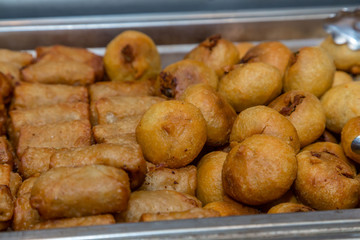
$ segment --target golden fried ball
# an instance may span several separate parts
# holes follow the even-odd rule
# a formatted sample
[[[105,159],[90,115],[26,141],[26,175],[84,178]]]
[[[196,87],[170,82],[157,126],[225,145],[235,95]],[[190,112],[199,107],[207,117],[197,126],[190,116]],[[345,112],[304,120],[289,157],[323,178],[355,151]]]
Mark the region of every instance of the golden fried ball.
[[[353,78],[347,73],[343,71],[336,71],[334,77],[334,79],[332,87],[333,87],[346,83],[348,83],[353,81]]]
[[[341,144],[343,148],[346,155],[347,156],[353,160],[359,163],[360,163],[360,154],[353,152],[351,148],[352,141],[358,136],[360,136],[360,117],[356,117],[351,119],[347,122],[342,130],[341,135]]]
[[[275,110],[265,106],[257,106],[246,109],[239,114],[236,119],[233,126],[230,137],[230,142],[241,142],[247,138],[255,134],[264,134],[274,136],[279,138],[289,144],[293,148],[296,153],[300,151],[300,144],[299,140],[298,135],[295,128],[288,119],[287,119]]]
[[[340,133],[345,124],[352,118],[360,116],[360,99],[359,95],[360,89],[360,82],[352,82],[337,86],[332,88],[327,92],[324,95],[321,99],[321,103],[325,111],[326,119],[326,128],[335,133]]]
[[[155,104],[143,115],[136,129],[136,138],[141,148],[146,159],[156,165],[162,165],[171,168],[179,168],[185,166],[195,159],[200,152],[206,141],[206,122],[199,109],[192,104],[175,100],[171,100]]]
[[[154,43],[150,37],[138,31],[124,31],[113,39],[107,46],[104,58],[104,65],[107,74],[112,81],[131,81],[140,80],[155,79],[161,70],[160,56]]]
[[[222,146],[228,142],[230,133],[234,122],[237,115],[235,111],[228,102],[213,89],[209,85],[205,84],[196,84],[188,87],[184,93],[182,97],[183,100],[192,104],[199,108],[201,112],[205,119],[207,127],[207,140],[206,144],[210,146]]]
[[[273,207],[282,203],[300,203],[297,199],[295,195],[292,190],[291,188],[289,191],[288,191],[283,195],[279,198],[275,200],[262,205],[256,207],[259,209],[263,212],[267,212]]]
[[[254,47],[254,44],[250,42],[241,42],[237,44],[236,43],[237,50],[238,48],[239,55],[239,59],[242,59],[249,50],[253,47]]]
[[[268,214],[288,213],[301,212],[310,212],[315,210],[311,208],[302,204],[296,203],[281,203],[271,208],[268,212]]]
[[[276,137],[262,134],[258,134],[250,137],[233,147],[229,153],[224,163],[222,175],[223,181],[223,186],[226,194],[232,198],[240,202],[251,205],[260,205],[274,200],[280,197],[288,191],[296,177],[297,167],[294,149],[285,142]]]
[[[312,94],[308,92],[297,90],[293,90],[288,92],[281,95],[273,101],[267,106],[274,109],[280,113],[288,119],[293,124],[297,131],[299,137],[301,148],[313,142],[321,136],[325,129],[326,121],[325,113],[321,104],[318,98]]]
[[[224,74],[224,67],[229,66],[236,64],[239,60],[239,54],[237,49],[235,45],[231,42],[223,38],[219,35],[215,35],[208,38],[202,42],[190,52],[185,56],[185,59],[191,59],[203,62],[212,69],[214,69],[217,75],[220,77]]]
[[[218,91],[234,108],[238,113],[249,107],[268,103],[275,98],[281,93],[282,84],[282,80],[280,72],[278,69],[265,63],[258,62],[256,63],[250,63],[239,65],[222,78],[219,83]]]
[[[211,209],[216,211],[220,213],[220,216],[229,216],[244,215],[248,215],[259,214],[260,213],[257,209],[244,205],[233,200],[226,196],[224,196],[224,200],[212,202],[204,206],[204,209]]]
[[[204,83],[209,84],[213,89],[217,89],[218,82],[218,78],[214,70],[210,68],[202,62],[190,59],[185,59],[172,64],[166,67],[159,75],[157,79],[157,87],[159,94],[164,96],[168,98],[173,98],[177,99],[180,97],[187,87],[193,84]]]
[[[333,84],[333,79],[335,72],[335,66],[332,57],[323,49],[319,47],[304,47],[299,50],[294,56],[293,63],[289,66],[288,70],[285,75],[284,80],[284,91],[287,92],[293,90],[301,90],[309,92],[313,94],[318,97],[322,96]]]

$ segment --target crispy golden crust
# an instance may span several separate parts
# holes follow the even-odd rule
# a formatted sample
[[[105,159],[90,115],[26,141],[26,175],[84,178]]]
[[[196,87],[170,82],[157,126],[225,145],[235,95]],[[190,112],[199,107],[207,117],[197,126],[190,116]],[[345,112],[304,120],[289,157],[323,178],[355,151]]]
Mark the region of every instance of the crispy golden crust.
[[[50,167],[50,158],[52,154],[56,152],[56,148],[44,148],[30,147],[26,149],[25,149],[21,157],[20,158],[20,164],[18,170],[19,172],[25,179],[30,177],[38,173],[46,172]]]
[[[220,213],[220,216],[225,216],[244,215],[249,215],[258,214],[260,213],[257,209],[253,208],[247,206],[232,200],[228,197],[221,201],[219,201],[211,202],[204,206],[205,209],[211,209],[216,211]]]
[[[22,184],[22,179],[20,175],[18,173],[10,172],[10,181],[9,186],[11,193],[14,198],[17,196],[17,193],[19,189]]]
[[[12,87],[14,87],[20,83],[22,79],[18,65],[10,62],[4,62],[0,61],[0,72],[5,76]]]
[[[353,79],[351,75],[343,71],[336,71],[335,73],[333,82],[332,87],[333,87],[346,83],[348,83],[353,81]]]
[[[6,49],[0,49],[0,61],[3,62],[9,62],[15,64],[17,64],[19,68],[23,67],[30,64],[33,60],[33,56],[30,53],[18,51],[14,51]]]
[[[0,185],[0,221],[6,221],[11,220],[13,215],[14,209],[13,199],[14,199],[11,193],[10,188],[6,185]]]
[[[12,170],[12,167],[10,165],[6,164],[0,164],[0,185],[2,185],[9,186],[10,182],[10,174]]]
[[[360,117],[356,117],[351,119],[347,122],[342,130],[341,135],[341,144],[343,148],[346,155],[347,156],[353,160],[359,163],[360,163],[360,154],[353,152],[351,148],[352,141],[358,136],[360,136]]]
[[[254,44],[250,42],[241,42],[237,44],[236,43],[237,50],[238,48],[239,55],[239,59],[241,60],[249,50],[253,47],[254,47]]]
[[[14,161],[14,155],[12,147],[8,140],[7,140],[5,136],[0,136],[0,163],[3,164],[8,164],[11,166],[13,165]]]
[[[35,182],[40,174],[38,174],[36,175],[25,180],[24,180],[19,188],[16,196],[17,198],[21,196],[23,196],[28,193],[31,193],[32,188]]]
[[[5,73],[0,72],[0,95],[4,102],[5,103],[9,103],[10,101],[11,95],[13,91],[13,88],[10,77],[9,76],[4,74]]]
[[[14,215],[12,223],[12,227],[15,231],[26,230],[30,229],[33,226],[37,223],[41,221],[40,216],[37,210],[33,208],[30,204],[30,199],[31,193],[29,192],[21,195],[16,198],[14,206]]]
[[[315,210],[309,207],[302,204],[294,203],[281,203],[271,208],[268,212],[268,214],[286,213],[303,212],[308,212],[315,211]]]
[[[261,211],[266,213],[273,207],[282,203],[300,203],[296,197],[296,196],[291,188],[289,191],[288,191],[283,195],[279,198],[275,200],[265,204],[258,206],[257,205],[257,209],[261,210]]]
[[[100,165],[92,165],[94,166],[74,167],[76,168],[66,167],[53,168],[42,174],[36,181],[31,191],[31,196],[30,201],[32,206],[38,210],[43,219],[50,219],[68,217],[77,217],[107,213],[116,212],[120,212],[126,209],[128,200],[130,195],[130,188],[129,179],[125,171],[112,167]]]

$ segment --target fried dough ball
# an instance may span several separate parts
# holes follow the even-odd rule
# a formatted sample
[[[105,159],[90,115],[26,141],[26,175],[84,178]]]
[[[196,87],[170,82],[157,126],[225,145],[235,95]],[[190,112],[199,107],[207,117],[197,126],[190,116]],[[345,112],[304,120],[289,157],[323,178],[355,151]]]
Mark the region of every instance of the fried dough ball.
[[[268,212],[268,214],[286,213],[303,212],[310,212],[315,210],[311,208],[302,204],[294,203],[281,203],[271,208]]]
[[[358,163],[360,163],[360,154],[353,152],[351,148],[352,141],[358,136],[360,136],[360,117],[356,117],[356,118],[351,119],[347,122],[342,130],[341,135],[341,144],[343,148],[346,155],[347,156]]]
[[[297,167],[296,159],[294,150],[284,141],[276,137],[262,134],[258,134],[250,137],[233,147],[224,163],[222,172],[223,186],[226,194],[240,202],[251,205],[260,205],[276,199],[280,197],[289,190],[296,177]]]
[[[237,50],[238,48],[239,55],[239,59],[242,59],[249,50],[253,47],[254,47],[254,44],[250,42],[241,42],[237,44],[236,43]]]
[[[104,58],[104,65],[107,74],[112,81],[132,81],[139,80],[156,79],[157,74],[161,71],[161,67],[160,56],[154,43],[150,37],[138,31],[124,31],[113,39],[107,46]]]
[[[320,46],[324,49],[331,55],[334,60],[335,65],[338,70],[341,70],[355,74],[359,74],[360,72],[360,51],[355,51],[348,48],[347,44],[343,44],[341,45],[335,44],[331,36],[329,35],[321,44]]]
[[[168,98],[173,98],[178,99],[183,93],[187,87],[193,84],[204,83],[209,84],[213,89],[217,89],[218,82],[218,78],[214,70],[209,67],[202,62],[190,59],[185,59],[172,64],[166,67],[159,75],[157,79],[157,88],[159,91],[159,95],[162,95]]]
[[[319,100],[319,99],[312,94],[308,92],[298,90],[294,90],[283,94],[270,103],[268,106],[274,109],[290,120],[290,121],[295,127],[299,137],[301,148],[313,142],[321,136],[325,129],[326,121],[325,113]]]
[[[197,84],[191,86],[187,88],[182,97],[184,101],[192,104],[199,108],[206,121],[207,133],[207,139],[206,144],[210,146],[221,146],[227,143],[229,138],[230,132],[236,117],[236,112],[228,102],[212,88],[208,85],[204,84]]]
[[[355,168],[349,162],[345,160],[330,147],[326,147],[323,151],[315,150],[306,150],[314,147],[309,146],[297,155],[298,167],[297,177],[294,183],[296,194],[301,202],[308,206],[318,210],[327,210],[352,208],[356,207],[359,201],[358,197],[360,188],[360,182],[355,179],[356,173]],[[326,142],[327,146],[336,145],[336,144]]]
[[[268,103],[275,98],[281,93],[282,85],[282,80],[280,72],[278,69],[270,65],[259,62],[257,63],[250,63],[239,65],[222,78],[219,83],[218,91],[234,108],[238,113],[249,107]]]
[[[300,144],[298,135],[295,128],[289,120],[276,111],[268,107],[264,106],[257,106],[246,109],[239,114],[236,119],[233,126],[230,137],[230,142],[241,142],[252,135],[259,134],[271,135],[272,136],[277,137],[284,141],[292,147],[296,153],[300,151]]]
[[[297,53],[295,53],[293,61],[285,75],[284,80],[284,91],[287,92],[293,90],[301,90],[309,92],[313,94],[318,97],[322,96],[332,85],[335,72],[335,66],[332,58],[324,49],[317,47],[305,47],[300,49]]]
[[[206,123],[199,109],[191,104],[175,100],[171,100],[153,104],[143,116],[136,129],[136,138],[143,151],[143,153],[146,159],[156,165],[162,164],[164,167],[175,168],[179,168],[185,166],[192,161],[200,152],[206,141]]]
[[[355,171],[355,167],[347,158],[342,148],[339,144],[328,142],[318,142],[311,144],[303,148],[301,151],[307,151],[320,152],[324,152],[332,155],[335,156],[344,161]]]
[[[257,62],[261,62],[266,63],[275,67],[279,70],[283,77],[291,60],[292,54],[289,48],[280,42],[265,42],[261,43],[247,51],[246,55],[240,61],[244,63]]]
[[[275,200],[265,204],[256,207],[263,212],[267,212],[273,207],[280,204],[285,203],[300,203],[297,199],[295,195],[292,190],[291,188],[289,191],[288,191],[283,195],[279,198]]]
[[[224,67],[229,66],[236,64],[239,60],[239,54],[237,49],[235,45],[231,42],[221,37],[221,35],[215,35],[208,38],[202,42],[189,53],[185,57],[185,59],[191,59],[203,62],[210,68],[215,70],[216,74],[220,77],[224,74]]]
[[[203,156],[197,166],[197,187],[196,196],[204,205],[212,202],[219,201],[223,200],[224,192],[222,181],[222,172],[223,164],[228,154],[224,152],[218,151],[214,151]]]
[[[326,119],[326,128],[335,133],[340,133],[345,124],[352,118],[360,116],[360,100],[359,96],[360,88],[360,82],[352,82],[337,86],[332,88],[327,92],[324,95],[321,99],[321,103],[325,111]]]
[[[347,73],[343,71],[336,71],[334,76],[334,80],[332,86],[333,87],[346,83],[352,82],[353,80],[353,78]]]

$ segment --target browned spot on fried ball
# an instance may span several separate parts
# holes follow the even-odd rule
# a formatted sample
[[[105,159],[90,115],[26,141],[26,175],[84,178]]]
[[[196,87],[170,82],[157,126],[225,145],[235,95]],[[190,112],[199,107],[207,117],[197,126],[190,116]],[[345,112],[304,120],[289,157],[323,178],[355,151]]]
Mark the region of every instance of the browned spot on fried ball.
[[[287,106],[283,107],[280,111],[279,113],[285,116],[290,116],[295,110],[297,106],[297,105],[301,104],[301,103],[305,97],[306,96],[300,95],[296,95],[293,100],[294,101],[289,101]]]
[[[133,62],[134,58],[133,49],[128,43],[122,50],[121,52],[124,59],[126,63],[129,63]]]
[[[160,79],[161,83],[160,86],[160,90],[162,94],[169,98],[174,98],[176,93],[176,89],[177,79],[172,74],[165,72],[161,72],[160,75]]]
[[[219,34],[215,34],[217,35],[214,35],[206,39],[206,41],[202,42],[200,45],[205,47],[209,49],[211,52],[212,50],[215,46],[216,46],[218,42],[221,38],[221,35]]]

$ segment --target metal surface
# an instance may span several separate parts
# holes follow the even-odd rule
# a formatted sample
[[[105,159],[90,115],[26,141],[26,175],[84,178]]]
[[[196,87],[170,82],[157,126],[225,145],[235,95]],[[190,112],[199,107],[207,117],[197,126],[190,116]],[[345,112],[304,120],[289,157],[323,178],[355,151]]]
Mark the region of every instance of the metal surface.
[[[360,154],[360,136],[357,136],[352,142],[351,147],[352,151],[358,154]]]

